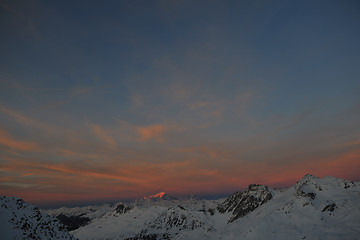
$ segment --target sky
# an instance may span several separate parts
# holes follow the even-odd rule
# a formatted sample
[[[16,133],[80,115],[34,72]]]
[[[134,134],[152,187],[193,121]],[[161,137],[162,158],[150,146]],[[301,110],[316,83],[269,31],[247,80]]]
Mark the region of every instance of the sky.
[[[206,197],[220,196],[241,190],[254,183],[280,188],[293,185],[307,173],[321,177],[329,175],[356,181],[360,180],[360,7],[359,1],[281,1],[183,1],[179,0],[155,1],[37,1],[0,0],[0,194],[8,196],[16,196],[40,206],[74,204],[88,202],[132,199],[164,191],[175,196],[192,195]]]

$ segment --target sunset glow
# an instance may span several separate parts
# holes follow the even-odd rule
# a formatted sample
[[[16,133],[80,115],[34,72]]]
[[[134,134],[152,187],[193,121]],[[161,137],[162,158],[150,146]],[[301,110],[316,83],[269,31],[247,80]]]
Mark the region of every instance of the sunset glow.
[[[90,2],[86,1],[6,1],[0,1],[0,48],[0,194],[8,196],[16,196],[41,206],[88,202],[102,202],[140,198],[159,193],[172,195],[221,196],[246,188],[249,184],[258,183],[280,188],[291,185],[308,173],[321,177],[330,175],[351,180],[360,180],[360,25],[359,7],[357,1],[139,1]]]

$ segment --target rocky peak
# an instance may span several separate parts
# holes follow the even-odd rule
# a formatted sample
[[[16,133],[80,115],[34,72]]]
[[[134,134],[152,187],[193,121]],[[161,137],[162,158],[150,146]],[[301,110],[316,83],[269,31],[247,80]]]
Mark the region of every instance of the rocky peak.
[[[310,183],[314,183],[318,181],[320,178],[316,176],[310,174],[306,174],[303,178],[298,181],[296,185],[302,185]]]
[[[229,222],[232,222],[239,218],[244,216],[269,200],[272,199],[272,194],[267,186],[255,184],[251,184],[246,191],[242,192],[237,192],[233,194],[229,197],[221,204],[217,208],[220,213],[230,212],[234,213]]]

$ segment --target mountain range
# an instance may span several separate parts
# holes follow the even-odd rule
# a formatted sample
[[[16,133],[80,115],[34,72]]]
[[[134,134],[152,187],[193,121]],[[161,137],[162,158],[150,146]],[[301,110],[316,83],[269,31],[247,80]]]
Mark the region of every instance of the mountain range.
[[[164,192],[138,199],[132,202],[73,208],[62,208],[40,211],[35,207],[28,204],[19,199],[6,197],[1,197],[1,239],[23,239],[20,237],[16,238],[12,236],[25,236],[31,239],[70,239],[74,237],[80,239],[112,239],[131,240],[160,239],[164,240],[173,239],[289,239],[360,239],[360,183],[332,177],[319,178],[312,175],[305,175],[297,184],[289,188],[277,190],[264,185],[252,184],[245,191],[237,192],[226,198],[217,200],[198,199],[193,197],[183,198],[178,198],[170,196]],[[34,217],[41,215],[41,219]],[[53,237],[47,238],[51,233]],[[24,231],[23,226],[28,227]],[[39,229],[45,229],[42,233]]]

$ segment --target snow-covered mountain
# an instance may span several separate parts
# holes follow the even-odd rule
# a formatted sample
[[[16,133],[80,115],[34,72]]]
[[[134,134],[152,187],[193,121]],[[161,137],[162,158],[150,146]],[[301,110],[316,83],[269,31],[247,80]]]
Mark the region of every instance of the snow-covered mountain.
[[[84,210],[78,211],[76,216],[89,216],[89,222],[71,232],[79,239],[125,239],[129,240],[144,239],[281,239],[360,239],[360,183],[331,177],[319,178],[311,175],[307,175],[294,186],[280,191],[261,185],[252,184],[243,192],[236,192],[226,199],[218,200],[203,200],[192,198],[178,199],[162,193],[140,199],[128,204],[119,203],[112,207],[98,207],[94,216]],[[61,212],[58,208],[56,214],[69,214],[72,210],[73,214],[76,209]]]
[[[23,239],[75,239],[65,228],[60,222],[59,220],[44,213],[40,212],[40,210],[34,206],[18,198],[0,196],[0,239],[4,240]]]
[[[93,219],[98,218],[108,212],[113,211],[115,207],[122,203],[112,204],[95,205],[83,207],[73,207],[75,208],[62,207],[57,209],[53,209],[41,210],[44,212],[55,217],[61,221],[67,230],[71,231],[76,229],[89,223]]]

